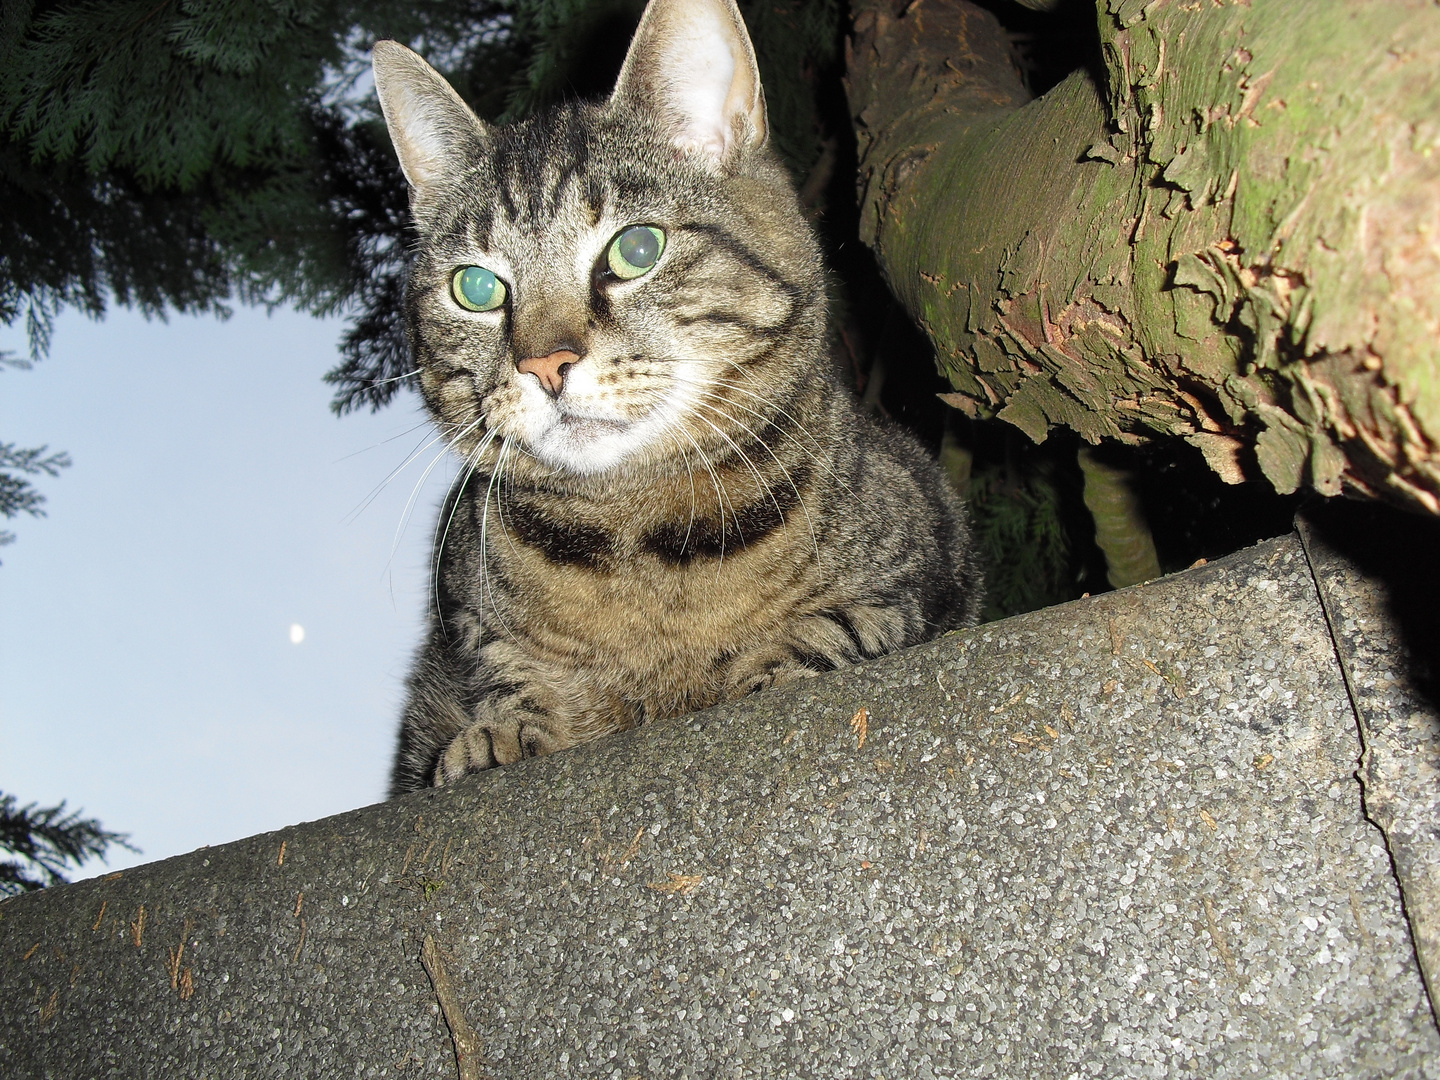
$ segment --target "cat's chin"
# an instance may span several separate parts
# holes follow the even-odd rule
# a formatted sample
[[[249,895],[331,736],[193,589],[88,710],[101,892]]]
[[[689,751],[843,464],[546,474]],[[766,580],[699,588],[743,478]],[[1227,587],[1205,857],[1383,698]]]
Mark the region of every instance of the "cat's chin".
[[[541,433],[529,441],[528,450],[542,463],[560,471],[580,475],[596,475],[615,467],[632,457],[649,438],[648,425],[600,418],[592,418],[561,414]]]

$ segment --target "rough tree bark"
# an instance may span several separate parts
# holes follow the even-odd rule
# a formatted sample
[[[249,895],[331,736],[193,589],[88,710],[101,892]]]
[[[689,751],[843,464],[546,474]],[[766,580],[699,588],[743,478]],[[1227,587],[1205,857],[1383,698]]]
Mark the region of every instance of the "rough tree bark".
[[[1041,442],[1052,427],[1069,426],[1091,442],[1165,435],[1185,438],[1230,483],[1263,474],[1283,494],[1306,484],[1329,496],[1349,491],[1440,514],[1440,3],[1422,0],[1098,0],[1100,55],[1094,72],[1079,71],[1039,99],[1028,100],[1004,32],[992,15],[962,0],[857,0],[847,87],[859,140],[863,238],[873,246],[896,293],[929,334],[956,393],[946,398],[971,415],[997,415]]]

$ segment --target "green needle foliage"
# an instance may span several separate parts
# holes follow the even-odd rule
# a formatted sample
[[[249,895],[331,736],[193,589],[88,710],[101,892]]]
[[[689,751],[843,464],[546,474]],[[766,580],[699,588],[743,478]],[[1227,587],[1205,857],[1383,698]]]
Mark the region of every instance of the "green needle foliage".
[[[65,452],[47,452],[48,447],[18,448],[14,444],[0,442],[0,515],[9,520],[24,513],[36,518],[46,516],[43,507],[45,498],[26,477],[38,475],[58,476],[60,471],[72,463]],[[0,529],[0,547],[12,543],[16,537],[11,531]]]
[[[303,109],[322,63],[339,55],[333,25],[338,5],[270,0],[92,2],[65,4],[18,3],[9,11],[1,63],[6,68],[3,118],[15,134],[28,139],[32,153],[40,158],[78,161],[93,175],[109,168],[122,168],[148,188],[195,189],[218,164],[241,170],[273,163],[304,137]]]
[[[396,224],[364,199],[380,187],[404,185],[363,101],[351,121],[343,108],[355,62],[376,35],[447,44],[446,32],[497,15],[500,4],[290,2],[286,0],[108,0],[104,3],[20,0],[5,5],[0,28],[0,188],[9,209],[0,236],[0,321],[27,320],[34,355],[45,352],[50,319],[64,305],[98,316],[112,300],[150,313],[211,311],[224,315],[226,301],[293,303],[318,313],[342,309],[357,298],[368,267],[355,251],[394,243]]]
[[[35,803],[21,808],[14,796],[0,793],[0,854],[11,858],[0,858],[0,896],[8,896],[67,882],[67,871],[79,867],[90,857],[104,857],[112,845],[138,852],[128,841],[128,835],[107,831],[97,820],[82,817],[83,811],[66,812],[66,803],[39,809]]]

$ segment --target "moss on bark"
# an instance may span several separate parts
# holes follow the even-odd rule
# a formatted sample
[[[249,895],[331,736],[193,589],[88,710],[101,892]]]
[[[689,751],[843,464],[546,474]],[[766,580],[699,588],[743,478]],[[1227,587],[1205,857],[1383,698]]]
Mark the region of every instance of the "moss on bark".
[[[995,17],[961,0],[919,0],[904,7],[860,0],[849,57],[848,89],[860,143],[862,226],[898,296],[935,341],[938,363],[959,393],[949,398],[972,415],[998,415],[1040,442],[1053,426],[1069,426],[1088,440],[1184,437],[1229,482],[1263,474],[1282,493],[1306,484],[1329,496],[1348,490],[1440,514],[1440,58],[1440,6],[1430,0],[1323,0],[1193,4],[1170,0],[1098,0],[1105,87],[1082,71],[1028,103]]]

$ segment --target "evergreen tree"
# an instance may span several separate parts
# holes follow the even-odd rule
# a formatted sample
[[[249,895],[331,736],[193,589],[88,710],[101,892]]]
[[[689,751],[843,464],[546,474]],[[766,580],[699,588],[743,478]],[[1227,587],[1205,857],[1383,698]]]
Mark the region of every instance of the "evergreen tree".
[[[104,857],[112,845],[138,852],[128,841],[128,835],[108,831],[95,819],[82,817],[83,811],[66,812],[66,803],[41,809],[33,803],[21,808],[14,796],[0,792],[0,853],[14,858],[0,858],[0,897],[66,883],[69,868],[78,868],[90,857]]]
[[[317,159],[313,126],[326,75],[342,57],[350,15],[343,5],[272,2],[114,0],[104,3],[7,3],[0,40],[0,188],[15,208],[0,236],[0,319],[28,318],[33,353],[44,352],[49,317],[66,304],[100,315],[109,299],[154,313],[224,311],[224,300],[294,300],[325,311],[344,295],[350,283],[328,208],[315,196],[326,165]]]

